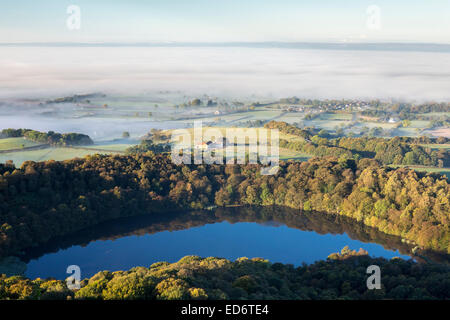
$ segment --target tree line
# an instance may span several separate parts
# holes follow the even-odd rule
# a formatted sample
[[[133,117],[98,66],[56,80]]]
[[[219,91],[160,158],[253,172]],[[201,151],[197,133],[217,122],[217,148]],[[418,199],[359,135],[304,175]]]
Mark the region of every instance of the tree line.
[[[291,300],[295,299],[312,300],[405,299],[417,300],[428,299],[450,299],[450,268],[444,265],[426,264],[419,264],[411,260],[407,261],[397,258],[389,260],[382,258],[372,258],[362,251],[357,252],[344,248],[341,253],[332,255],[326,260],[318,261],[313,264],[296,267],[290,264],[272,263],[260,258],[249,259],[244,257],[233,261],[216,257],[202,258],[195,256],[187,256],[175,263],[157,262],[148,267],[135,267],[127,271],[102,271],[88,279],[81,280],[81,290],[70,290],[64,281],[49,279],[39,279],[32,280],[19,276],[10,277],[0,276],[0,299],[97,299],[112,300],[133,299],[171,300],[190,299],[194,300],[251,299]],[[367,275],[366,270],[369,265],[378,265],[382,270],[380,290],[369,290],[366,285]]]
[[[380,104],[377,108],[368,110],[363,110],[361,114],[369,116],[381,117],[387,119],[392,115],[396,115],[402,120],[430,120],[434,118],[426,113],[446,113],[450,112],[450,103],[446,102],[441,103],[433,102],[428,103],[416,104],[408,103]],[[444,119],[448,119],[448,116],[443,115]]]
[[[29,129],[14,129],[11,128],[7,129],[3,129],[0,134],[0,138],[23,137],[31,141],[39,143],[47,144],[60,147],[67,146],[87,145],[91,145],[94,143],[91,138],[87,135],[78,133],[57,133],[53,131],[43,132],[38,131]]]
[[[154,143],[152,139],[145,139],[140,142],[140,144],[134,146],[128,147],[125,151],[125,153],[130,155],[134,154],[143,153],[150,151],[154,153],[163,153],[170,152],[171,148],[170,144],[166,143]]]

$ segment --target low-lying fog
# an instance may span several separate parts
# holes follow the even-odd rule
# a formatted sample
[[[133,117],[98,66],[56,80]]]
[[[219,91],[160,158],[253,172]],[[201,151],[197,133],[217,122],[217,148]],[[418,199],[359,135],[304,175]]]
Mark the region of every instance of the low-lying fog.
[[[450,101],[450,52],[371,51],[289,49],[277,48],[211,47],[12,47],[5,46],[0,49],[0,100],[3,104],[0,117],[0,127],[29,127],[42,130],[67,128],[63,131],[79,129],[90,134],[97,131],[93,126],[112,126],[112,130],[123,130],[139,123],[134,124],[116,120],[101,119],[97,122],[71,119],[69,123],[51,121],[52,117],[27,117],[26,113],[13,119],[17,105],[13,100],[38,98],[45,99],[83,93],[102,92],[109,94],[133,96],[160,90],[182,91],[192,96],[206,94],[230,98],[252,97],[261,99],[293,96],[311,98],[391,98],[413,101],[431,100]],[[142,123],[143,126],[156,126],[156,124]]]
[[[450,98],[450,53],[393,51],[308,50],[298,49],[226,47],[58,47],[2,47],[0,51],[0,97],[14,97],[32,94],[48,95],[71,94],[79,92],[110,91],[125,93],[134,93],[149,89],[183,90],[196,93],[223,94],[249,94],[272,95],[276,97],[289,96],[328,98],[357,98],[361,97],[446,100]]]

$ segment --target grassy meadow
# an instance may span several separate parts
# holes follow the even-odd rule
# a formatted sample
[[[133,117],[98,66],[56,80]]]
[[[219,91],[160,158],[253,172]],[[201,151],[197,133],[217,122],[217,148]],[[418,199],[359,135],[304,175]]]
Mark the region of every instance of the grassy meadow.
[[[22,138],[23,137],[20,137],[16,138],[10,138],[0,139],[0,151],[4,151],[9,150],[18,149],[36,146],[40,145],[41,144]]]

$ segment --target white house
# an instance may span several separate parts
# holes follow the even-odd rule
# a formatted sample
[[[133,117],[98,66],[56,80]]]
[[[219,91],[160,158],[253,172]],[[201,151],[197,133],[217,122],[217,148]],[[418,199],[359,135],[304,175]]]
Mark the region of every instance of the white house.
[[[209,146],[210,145],[206,142],[201,142],[200,144],[196,144],[195,147],[195,149],[202,150],[207,150]],[[210,140],[209,143],[211,143]]]
[[[388,122],[391,123],[395,123],[399,121],[400,120],[396,117],[393,117],[389,118]]]
[[[225,147],[226,145],[226,138],[223,138],[223,144],[222,144],[215,142],[210,141],[204,142],[199,143],[201,144],[196,144],[195,147],[195,149],[202,150],[208,150],[221,149]]]

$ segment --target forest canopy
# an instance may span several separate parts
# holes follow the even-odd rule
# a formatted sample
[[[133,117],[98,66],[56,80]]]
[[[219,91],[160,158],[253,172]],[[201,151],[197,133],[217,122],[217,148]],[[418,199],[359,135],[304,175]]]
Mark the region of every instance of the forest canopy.
[[[201,258],[197,256],[186,256],[175,263],[157,262],[148,267],[136,267],[126,271],[102,271],[88,279],[81,280],[81,290],[70,290],[64,281],[49,279],[38,279],[32,280],[18,276],[10,277],[0,276],[0,299],[74,299],[133,300],[137,299],[168,300],[189,299],[193,300],[254,299],[300,299],[304,300],[357,299],[450,299],[450,270],[448,266],[429,264],[419,264],[411,260],[407,261],[396,258],[389,260],[382,258],[372,258],[362,251],[354,253],[344,247],[341,253],[330,256],[339,255],[339,259],[332,258],[309,265],[295,267],[289,264],[273,263],[260,258],[240,258],[235,261],[215,257]],[[383,270],[380,290],[368,290],[366,283],[366,272],[368,265],[378,265]]]

